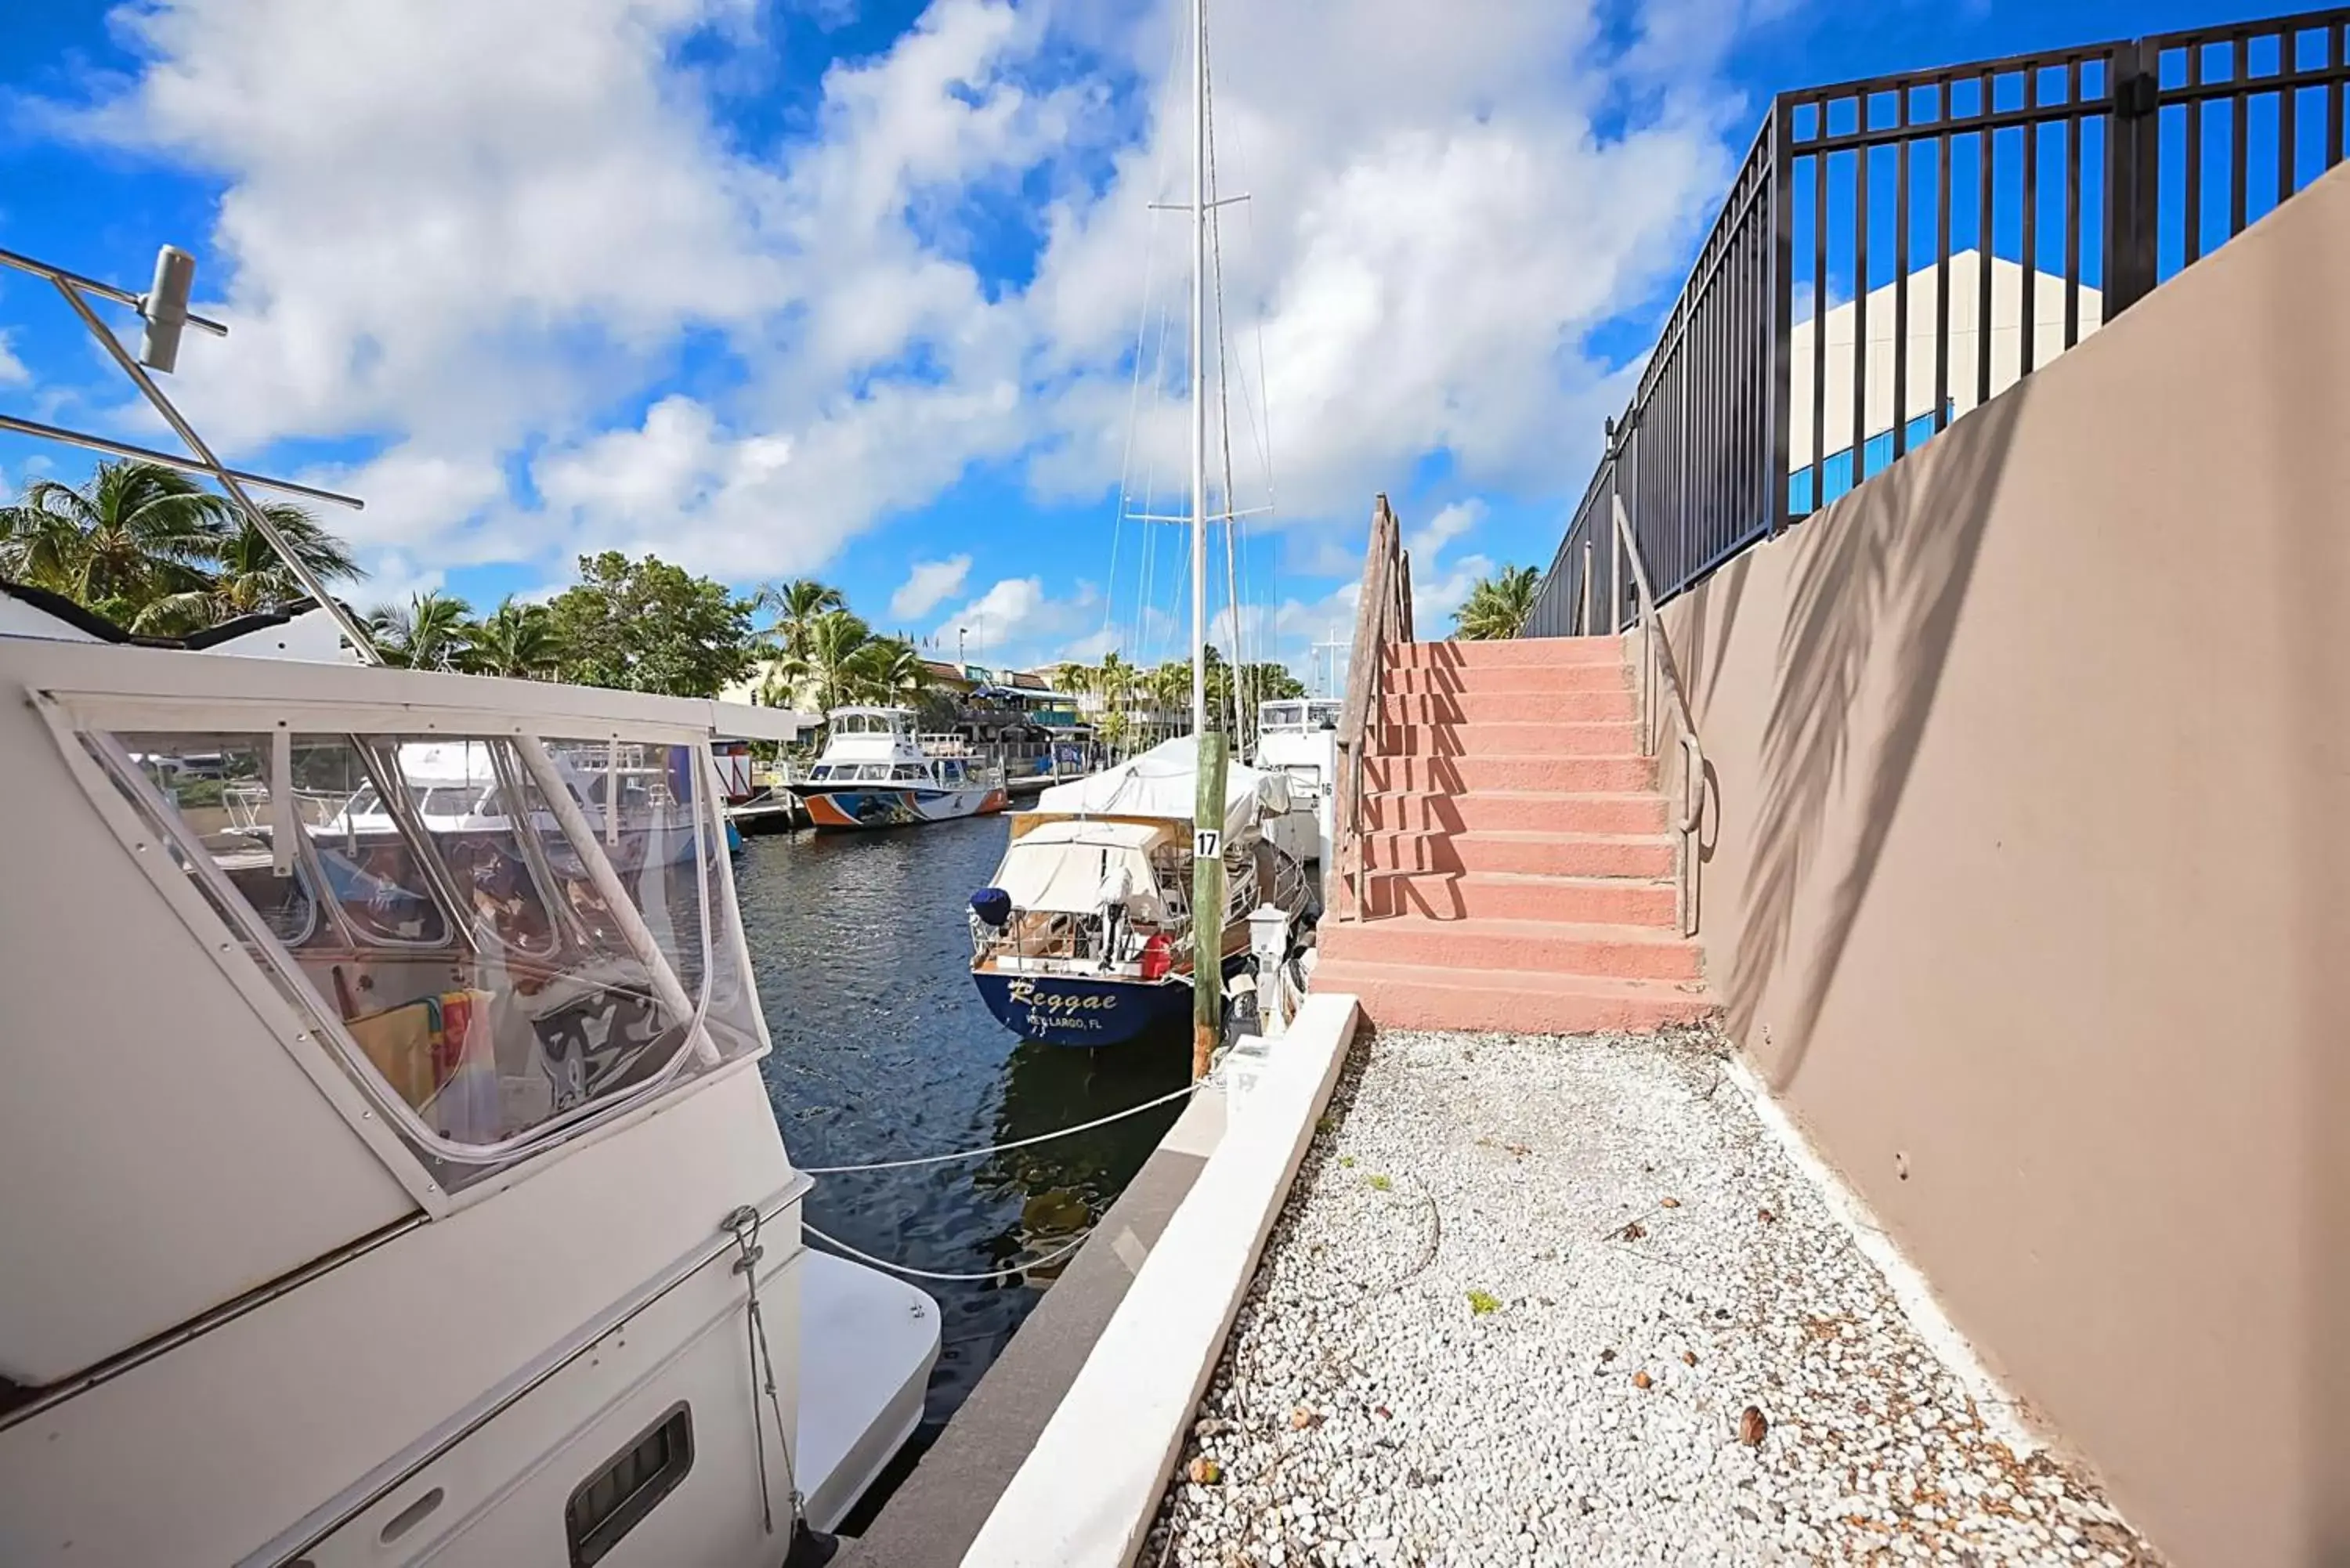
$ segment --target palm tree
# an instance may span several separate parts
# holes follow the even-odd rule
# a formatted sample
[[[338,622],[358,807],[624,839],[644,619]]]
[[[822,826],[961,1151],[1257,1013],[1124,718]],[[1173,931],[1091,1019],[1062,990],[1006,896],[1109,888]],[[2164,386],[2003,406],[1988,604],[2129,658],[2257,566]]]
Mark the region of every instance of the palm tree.
[[[920,698],[934,681],[932,671],[912,643],[902,638],[880,638],[863,644],[850,658],[855,689],[876,701],[895,704]]]
[[[807,656],[809,638],[816,621],[827,613],[847,609],[846,598],[839,589],[812,578],[801,578],[784,585],[767,584],[756,590],[752,598],[754,611],[772,610],[776,618],[771,625],[754,635],[754,639],[772,653]]]
[[[298,577],[259,528],[238,512],[235,527],[219,544],[203,585],[151,599],[131,624],[133,631],[182,634],[245,615],[276,611],[308,595]],[[319,579],[365,577],[346,543],[322,527],[308,509],[286,502],[264,504],[260,510],[304,565]]]
[[[219,554],[230,535],[226,501],[176,470],[147,462],[100,462],[83,487],[42,479],[30,483],[16,504],[0,510],[0,573],[65,595],[109,618],[128,623],[156,597],[202,588],[207,580],[202,567]]]
[[[1521,631],[1534,607],[1537,587],[1537,572],[1534,566],[1517,567],[1503,566],[1495,574],[1477,582],[1455,615],[1456,637],[1466,639],[1499,639],[1515,638]]]
[[[518,603],[508,594],[490,615],[463,629],[467,647],[462,657],[463,668],[476,673],[523,679],[551,678],[560,660],[560,646],[551,613],[545,605]]]
[[[468,628],[473,615],[466,600],[434,590],[412,595],[409,606],[380,606],[368,616],[369,632],[386,663],[401,668],[446,670],[457,668],[469,648]]]
[[[806,627],[805,653],[786,652],[775,662],[770,680],[780,679],[810,700],[820,712],[852,702],[858,689],[858,653],[874,641],[868,622],[845,609],[832,609],[814,618]]]

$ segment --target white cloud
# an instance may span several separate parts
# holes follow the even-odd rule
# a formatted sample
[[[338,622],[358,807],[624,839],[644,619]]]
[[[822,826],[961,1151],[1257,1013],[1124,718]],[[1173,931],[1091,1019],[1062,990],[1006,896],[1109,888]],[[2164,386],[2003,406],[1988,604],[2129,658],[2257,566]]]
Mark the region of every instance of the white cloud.
[[[1118,476],[1147,263],[1159,306],[1180,300],[1183,223],[1148,205],[1180,193],[1189,83],[1169,76],[1180,0],[1133,13],[990,0],[936,0],[886,52],[827,71],[809,130],[754,142],[729,130],[724,95],[766,49],[751,0],[140,0],[117,15],[145,63],[115,96],[49,117],[67,132],[175,160],[223,187],[203,277],[234,335],[184,357],[180,399],[219,445],[250,452],[285,437],[369,440],[381,452],[341,475],[371,500],[354,538],[440,564],[508,558],[548,565],[589,547],[646,548],[737,580],[818,568],[877,520],[925,505],[977,463],[1012,463],[1039,496],[1095,498]],[[1372,490],[1402,486],[1420,457],[1447,450],[1462,487],[1555,493],[1580,483],[1560,455],[1596,431],[1618,390],[1582,347],[1585,333],[1657,286],[1719,193],[1740,109],[1709,73],[1757,0],[1676,0],[1650,8],[1628,49],[1607,42],[1592,0],[1500,0],[1467,8],[1359,0],[1340,28],[1313,7],[1231,7],[1215,18],[1221,187],[1253,197],[1225,218],[1223,292],[1248,400],[1234,388],[1235,488],[1253,501],[1252,425],[1268,425],[1285,520],[1358,525]],[[983,277],[969,260],[983,204],[991,228],[1035,190],[1048,191],[1033,281]],[[1186,428],[1169,376],[1145,389],[1138,448],[1163,495],[1180,485]],[[686,341],[718,366],[670,393]],[[1424,528],[1440,546],[1476,520],[1445,512]]]
[[[32,379],[29,370],[13,350],[10,332],[0,328],[0,387],[21,386]]]
[[[971,556],[960,555],[944,560],[915,562],[907,578],[892,595],[888,612],[894,620],[907,621],[917,619],[962,591],[972,564]]]
[[[1451,541],[1471,530],[1483,519],[1487,509],[1482,500],[1472,499],[1445,505],[1419,528],[1404,532],[1403,545],[1416,561],[1431,563]]]
[[[970,654],[1017,667],[1031,667],[1059,657],[1084,657],[1067,650],[1084,638],[1098,641],[1103,623],[1102,602],[1097,587],[1082,580],[1069,597],[1050,595],[1040,577],[1003,578],[939,621],[931,639],[941,649],[961,647]]]

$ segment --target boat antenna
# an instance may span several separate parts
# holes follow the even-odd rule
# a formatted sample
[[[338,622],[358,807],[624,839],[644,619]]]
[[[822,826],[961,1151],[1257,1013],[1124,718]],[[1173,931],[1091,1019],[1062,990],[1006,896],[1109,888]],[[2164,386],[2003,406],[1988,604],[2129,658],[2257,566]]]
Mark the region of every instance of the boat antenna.
[[[225,467],[160,389],[149,370],[166,375],[174,369],[183,328],[189,325],[224,337],[227,326],[188,311],[195,265],[192,255],[169,244],[160,249],[150,291],[142,296],[12,251],[0,248],[0,265],[51,283],[102,348],[183,441],[193,457],[184,457],[36,421],[0,414],[0,429],[208,476],[219,483],[246,522],[267,542],[315,604],[332,619],[362,661],[378,665],[383,661],[369,635],[296,550],[244,487],[250,484],[359,509],[364,502],[348,495]],[[92,296],[133,307],[144,321],[140,354],[135,360],[89,305]]]

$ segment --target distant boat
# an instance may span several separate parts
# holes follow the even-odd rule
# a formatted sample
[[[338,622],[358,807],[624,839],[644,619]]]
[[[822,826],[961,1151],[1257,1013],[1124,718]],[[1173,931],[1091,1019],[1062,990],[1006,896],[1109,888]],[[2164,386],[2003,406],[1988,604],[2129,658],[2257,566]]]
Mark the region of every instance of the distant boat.
[[[1226,770],[1226,808],[1222,823],[1196,824],[1196,741],[1186,735],[1168,742],[1118,767],[1044,791],[1036,811],[1015,818],[1015,835],[989,887],[972,895],[972,981],[995,1018],[1025,1038],[1086,1047],[1118,1044],[1191,1018],[1198,932],[1190,907],[1194,852],[1206,828],[1225,862],[1227,902],[1214,926],[1213,949],[1228,980],[1250,961],[1249,915],[1267,903],[1291,916],[1295,932],[1315,914],[1313,892],[1298,860],[1264,836],[1261,826],[1290,810],[1284,777],[1233,763]]]
[[[902,708],[846,707],[829,711],[827,746],[806,780],[789,785],[805,804],[815,827],[834,830],[900,826],[1000,812],[1009,805],[1009,794],[1001,782],[984,777],[972,758],[928,755],[919,742],[915,711]]]

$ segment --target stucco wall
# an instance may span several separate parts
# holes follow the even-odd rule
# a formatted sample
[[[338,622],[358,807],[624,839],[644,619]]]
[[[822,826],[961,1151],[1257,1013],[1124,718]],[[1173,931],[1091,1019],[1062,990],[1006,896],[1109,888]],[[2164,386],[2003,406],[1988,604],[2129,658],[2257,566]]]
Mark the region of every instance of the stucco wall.
[[[2341,171],[1875,481],[1668,607],[1714,780],[1700,897],[1709,969],[1741,1042],[1814,1138],[1877,1208],[1996,1370],[2102,1472],[2117,1501],[2182,1565],[2350,1562],[2350,170]]]

